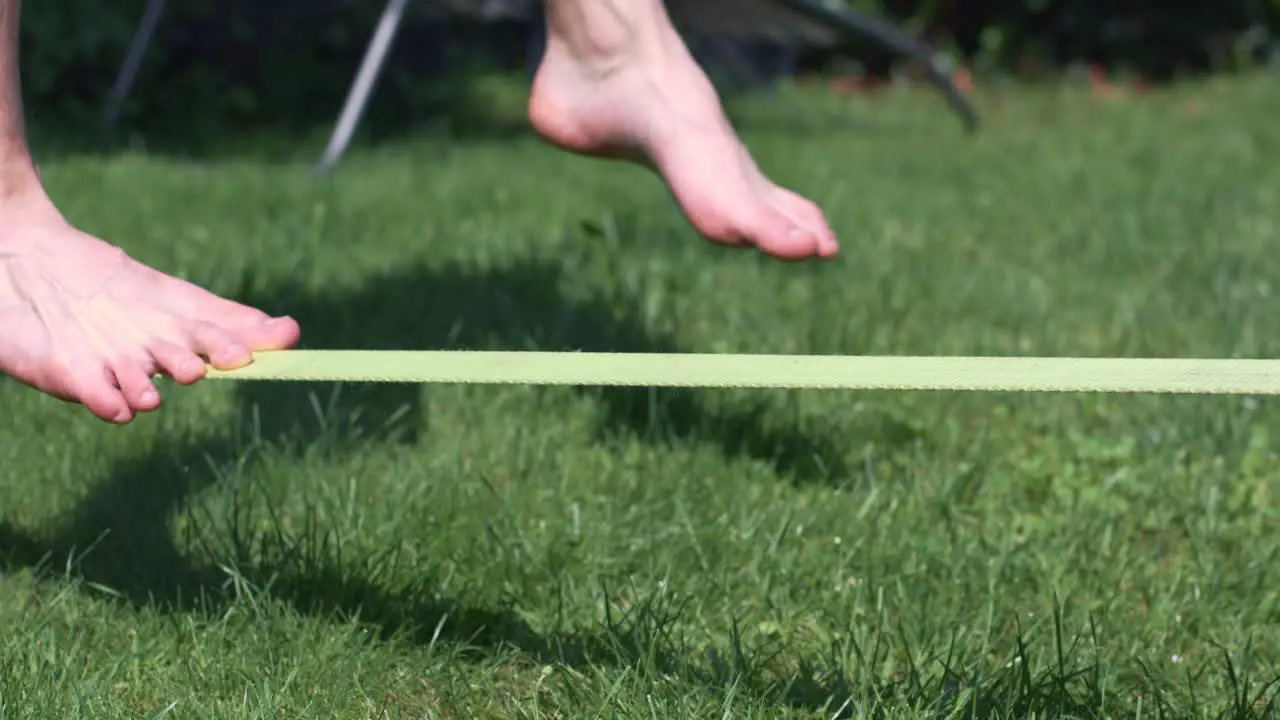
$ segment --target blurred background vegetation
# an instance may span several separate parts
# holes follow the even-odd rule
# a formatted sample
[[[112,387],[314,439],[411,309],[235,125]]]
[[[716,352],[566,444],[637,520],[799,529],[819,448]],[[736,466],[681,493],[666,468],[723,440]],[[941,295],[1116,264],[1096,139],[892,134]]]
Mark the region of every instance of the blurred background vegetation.
[[[337,113],[384,3],[372,0],[171,0],[120,122],[123,130],[152,136],[172,131],[186,135],[213,128],[300,130],[330,124]],[[884,17],[969,67],[979,82],[995,77],[1050,81],[1089,65],[1159,83],[1204,72],[1229,72],[1264,64],[1280,66],[1280,0],[851,0],[851,6]],[[541,29],[537,0],[420,0],[400,35],[366,119],[372,130],[474,115],[472,88],[476,75],[495,71],[526,72],[537,57]],[[24,84],[32,124],[73,129],[94,127],[147,0],[28,0],[24,5],[22,34]],[[870,43],[782,48],[754,42],[750,48],[762,85],[797,74],[851,74],[887,78],[903,70],[899,55]],[[716,17],[736,17],[744,6],[769,0],[668,0],[709,6],[700,27],[686,28],[694,35],[716,34]]]

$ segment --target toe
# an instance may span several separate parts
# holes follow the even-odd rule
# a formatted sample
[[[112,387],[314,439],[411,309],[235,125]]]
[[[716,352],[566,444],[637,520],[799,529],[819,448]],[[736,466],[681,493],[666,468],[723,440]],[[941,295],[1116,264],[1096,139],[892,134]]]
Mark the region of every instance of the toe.
[[[172,309],[184,315],[218,322],[224,325],[246,325],[264,322],[270,318],[267,314],[252,307],[235,302],[219,296],[191,282],[168,276],[158,275],[159,279],[174,302]]]
[[[233,332],[234,337],[253,351],[261,351],[280,350],[289,348],[296,344],[300,337],[300,328],[297,322],[288,317],[279,317],[248,325],[236,327]]]
[[[76,371],[67,373],[59,384],[66,388],[63,392],[56,393],[84,405],[92,414],[104,421],[125,425],[133,419],[134,414],[129,404],[115,382],[110,370],[95,363],[81,367]]]
[[[206,364],[196,353],[167,341],[159,340],[150,345],[149,350],[159,369],[180,384],[185,385],[190,385],[204,378],[206,374]]]
[[[776,187],[776,201],[778,208],[794,222],[817,239],[817,255],[826,258],[832,257],[839,253],[839,245],[835,234],[820,207],[811,201],[788,190]]]
[[[763,205],[752,220],[744,229],[743,234],[760,250],[776,258],[786,260],[801,260],[808,259],[820,254],[820,239],[817,234],[796,223],[784,214],[767,205]]]
[[[300,336],[299,326],[291,317],[273,317],[255,308],[220,297],[186,281],[180,281],[184,290],[183,315],[218,327],[230,333],[233,338],[253,351],[286,349],[296,343]]]
[[[161,402],[160,396],[147,372],[137,362],[118,362],[113,368],[114,377],[121,394],[133,412],[151,412],[158,408]]]
[[[193,349],[199,354],[207,358],[213,367],[220,370],[230,370],[242,367],[252,362],[252,352],[249,347],[235,339],[229,332],[209,323],[199,323],[193,328],[192,335]]]

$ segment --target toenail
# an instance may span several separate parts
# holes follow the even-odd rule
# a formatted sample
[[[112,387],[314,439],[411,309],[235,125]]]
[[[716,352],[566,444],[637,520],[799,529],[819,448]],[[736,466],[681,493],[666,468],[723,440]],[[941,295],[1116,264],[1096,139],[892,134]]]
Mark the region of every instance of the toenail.
[[[225,348],[218,356],[216,361],[211,356],[210,360],[212,364],[220,369],[235,369],[250,364],[253,360],[253,352],[247,347],[240,345],[233,345]]]
[[[130,412],[127,410],[122,410],[114,417],[113,422],[120,424],[127,422],[131,416]]]
[[[793,228],[789,233],[789,239],[796,242],[804,241],[817,244],[819,239],[812,233],[800,228]]]
[[[158,391],[151,389],[143,392],[140,398],[143,403],[149,404],[157,402],[159,399]]]

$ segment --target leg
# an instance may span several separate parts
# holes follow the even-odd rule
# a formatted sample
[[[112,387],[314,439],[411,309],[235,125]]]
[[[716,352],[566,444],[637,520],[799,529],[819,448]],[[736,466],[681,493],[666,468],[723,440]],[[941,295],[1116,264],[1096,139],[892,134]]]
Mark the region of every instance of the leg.
[[[628,160],[651,168],[663,178],[691,224],[709,240],[727,245],[752,246],[775,257],[792,260],[836,255],[837,242],[820,209],[809,201],[772,183],[761,173],[726,119],[714,88],[689,53],[666,14],[663,0],[547,0],[548,28],[547,49],[535,80],[530,103],[530,120],[542,137],[563,149],[590,156]]]
[[[26,143],[19,83],[18,32],[21,0],[0,0],[0,372],[61,399],[82,404],[101,419],[122,424],[161,405],[152,377],[162,372],[187,385],[205,376],[204,356],[216,367],[230,369],[252,362],[252,351],[282,349],[298,341],[299,326],[289,318],[272,319],[256,310],[224,300],[193,285],[140,265],[117,248],[70,227],[45,194]]]

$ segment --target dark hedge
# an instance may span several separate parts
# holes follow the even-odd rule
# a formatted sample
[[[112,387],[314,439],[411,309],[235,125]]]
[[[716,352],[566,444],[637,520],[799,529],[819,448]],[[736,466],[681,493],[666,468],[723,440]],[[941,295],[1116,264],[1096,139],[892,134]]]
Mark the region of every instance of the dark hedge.
[[[213,118],[291,122],[304,118],[330,120],[341,102],[382,6],[378,0],[171,0],[128,106],[124,121],[190,126]],[[1069,65],[1088,62],[1141,73],[1156,81],[1189,73],[1223,71],[1276,60],[1280,0],[1225,0],[1218,2],[1135,0],[854,0],[853,6],[885,16],[984,73],[1054,73]],[[146,0],[25,0],[22,31],[24,83],[31,112],[63,122],[92,123],[102,108]],[[537,23],[519,20],[488,23],[457,16],[444,17],[419,9],[402,33],[373,113],[429,114],[459,100],[461,71],[481,63],[520,69],[536,51]],[[898,59],[873,45],[811,50],[771,63],[773,73],[829,68],[834,58],[852,57],[877,74],[890,72]]]

